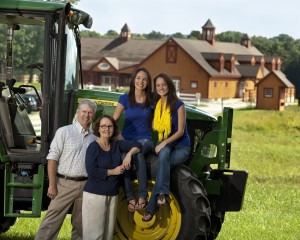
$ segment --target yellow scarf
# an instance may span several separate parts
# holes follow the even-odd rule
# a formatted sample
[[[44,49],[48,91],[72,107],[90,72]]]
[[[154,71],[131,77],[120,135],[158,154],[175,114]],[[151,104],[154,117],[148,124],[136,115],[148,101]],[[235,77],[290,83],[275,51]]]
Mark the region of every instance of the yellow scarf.
[[[171,119],[170,108],[165,105],[162,107],[161,98],[157,103],[155,109],[154,116],[153,129],[158,132],[158,140],[161,141],[164,139],[166,139],[171,132]]]

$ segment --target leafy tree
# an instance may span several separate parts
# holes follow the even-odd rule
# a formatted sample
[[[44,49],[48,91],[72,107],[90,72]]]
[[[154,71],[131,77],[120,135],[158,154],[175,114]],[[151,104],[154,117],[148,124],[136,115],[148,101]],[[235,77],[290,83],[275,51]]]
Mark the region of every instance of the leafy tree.
[[[175,38],[185,38],[185,37],[182,33],[178,32],[171,35],[171,36]]]
[[[297,97],[300,101],[300,67],[299,69],[300,63],[300,54],[296,54],[286,67],[285,69],[285,73],[288,79],[294,84],[297,91],[296,92],[296,99]]]
[[[13,39],[13,58],[14,74],[17,74],[26,72],[30,74],[30,81],[32,78],[33,70],[28,70],[26,67],[30,64],[41,62],[43,62],[43,44],[44,30],[43,26],[24,25],[20,25],[20,29],[14,31]],[[3,24],[0,27],[1,31],[0,36],[0,45],[1,73],[4,73],[4,69],[6,68],[6,58],[7,54],[6,45],[6,40],[7,26]]]
[[[219,34],[217,34],[215,38],[216,38],[216,41],[229,42],[238,43],[240,42],[242,37],[244,34],[240,32],[230,31],[226,31],[228,32],[223,32]]]
[[[6,70],[5,71],[6,65],[6,35],[7,31],[6,29],[6,25],[4,25],[0,24],[0,72],[1,76],[0,80],[5,80],[3,79],[2,78],[2,74],[4,74]]]
[[[44,39],[44,30],[43,26],[21,25],[19,31],[15,31],[14,38],[15,42],[14,43],[14,57],[15,73],[19,73],[28,72],[30,73],[30,80],[31,82],[34,70],[28,70],[26,67],[31,64],[36,63],[43,62],[43,55],[44,45],[43,47]]]
[[[105,35],[106,37],[115,38],[119,36],[119,35],[116,31],[112,30],[108,30],[106,34]]]
[[[257,36],[255,36],[251,38],[252,44],[254,46],[258,49],[266,56],[271,56],[272,54],[270,50],[271,48],[272,43],[265,37]]]
[[[201,35],[200,31],[194,31],[196,30],[192,31],[191,32],[188,36],[188,39],[201,39]]]
[[[165,37],[165,35],[159,32],[154,31],[150,32],[152,33],[146,34],[146,38],[149,39],[164,39]]]
[[[82,37],[101,37],[101,34],[95,31],[84,30],[80,31],[81,38]]]
[[[146,39],[146,36],[143,34],[136,34],[132,33],[132,38],[135,39]]]

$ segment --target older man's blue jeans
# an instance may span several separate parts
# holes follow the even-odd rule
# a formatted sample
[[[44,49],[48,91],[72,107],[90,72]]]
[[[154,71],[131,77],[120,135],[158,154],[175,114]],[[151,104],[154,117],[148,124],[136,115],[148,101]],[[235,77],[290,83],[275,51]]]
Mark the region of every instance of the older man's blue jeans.
[[[153,147],[154,146],[152,141],[148,139],[142,139],[137,141],[143,145],[141,152],[134,156],[134,162],[136,170],[138,182],[138,197],[146,199],[148,195],[147,175],[146,162],[145,156],[151,151],[152,151]],[[124,184],[126,196],[126,199],[129,200],[134,199],[135,197],[130,174],[130,170],[126,170],[124,173]]]
[[[153,186],[151,197],[147,209],[148,212],[154,213],[156,209],[157,194],[163,193],[166,195],[170,195],[170,177],[171,169],[176,165],[185,163],[187,160],[189,155],[190,149],[189,147],[174,146],[170,144],[163,148],[162,148],[158,155],[157,164],[156,179],[154,187]]]

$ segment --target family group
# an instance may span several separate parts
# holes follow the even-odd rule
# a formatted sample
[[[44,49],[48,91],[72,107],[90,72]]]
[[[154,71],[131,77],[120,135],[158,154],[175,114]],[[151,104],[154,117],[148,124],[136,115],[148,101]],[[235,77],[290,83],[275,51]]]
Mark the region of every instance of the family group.
[[[150,73],[146,68],[139,68],[133,73],[128,93],[121,95],[113,116],[103,115],[92,124],[96,113],[97,105],[89,99],[82,100],[78,106],[74,123],[58,129],[51,144],[47,160],[47,167],[49,182],[47,195],[51,200],[49,207],[34,239],[56,239],[67,214],[71,212],[72,234],[72,239],[94,240],[99,239],[112,239],[116,219],[119,187],[124,186],[129,212],[144,210],[142,221],[146,222],[151,221],[158,209],[166,205],[170,191],[170,176],[171,170],[175,165],[185,163],[188,159],[190,148],[190,141],[186,124],[186,113],[183,101],[177,97],[175,85],[170,77],[162,72],[152,80]],[[148,190],[146,155],[154,151],[157,155],[157,165],[155,182],[149,199]],[[132,184],[131,173],[133,166],[138,180],[138,191],[136,197]],[[124,111],[125,115],[124,128],[119,132],[117,123]],[[152,131],[157,132],[157,142],[153,144]]]

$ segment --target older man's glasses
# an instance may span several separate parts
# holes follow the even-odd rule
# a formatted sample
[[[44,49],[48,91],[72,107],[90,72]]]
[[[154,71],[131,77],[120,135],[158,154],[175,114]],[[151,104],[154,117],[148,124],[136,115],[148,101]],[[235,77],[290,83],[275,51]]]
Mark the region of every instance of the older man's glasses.
[[[113,127],[113,125],[100,125],[100,128],[104,130],[107,129],[112,129]]]

